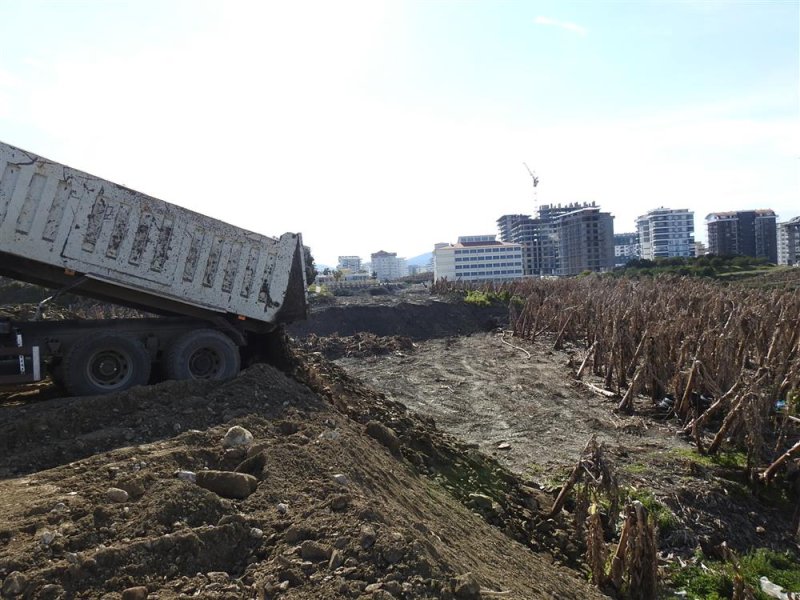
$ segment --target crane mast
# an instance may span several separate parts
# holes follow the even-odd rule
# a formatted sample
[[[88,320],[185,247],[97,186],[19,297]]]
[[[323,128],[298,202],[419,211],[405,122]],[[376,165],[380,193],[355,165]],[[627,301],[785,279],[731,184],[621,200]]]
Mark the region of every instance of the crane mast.
[[[538,195],[537,191],[539,180],[538,176],[530,168],[524,161],[523,164],[527,170],[531,178],[533,186],[534,213],[538,217],[539,206],[538,205]]]

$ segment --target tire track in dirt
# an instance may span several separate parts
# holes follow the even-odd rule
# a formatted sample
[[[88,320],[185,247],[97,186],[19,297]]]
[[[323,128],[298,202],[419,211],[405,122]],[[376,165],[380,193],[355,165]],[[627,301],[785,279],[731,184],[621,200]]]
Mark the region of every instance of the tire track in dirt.
[[[571,378],[565,366],[569,355],[564,352],[554,352],[542,343],[526,346],[532,354],[530,360],[521,352],[502,343],[498,333],[480,333],[469,336],[418,342],[415,353],[373,357],[365,360],[343,359],[337,362],[349,372],[416,411],[434,419],[441,428],[492,455],[519,474],[530,476],[539,483],[548,482],[560,468],[572,465],[590,436],[594,433],[611,448],[652,446],[665,451],[679,443],[640,426],[641,419],[611,415],[613,403],[586,390]],[[498,451],[498,445],[508,443],[510,449]]]

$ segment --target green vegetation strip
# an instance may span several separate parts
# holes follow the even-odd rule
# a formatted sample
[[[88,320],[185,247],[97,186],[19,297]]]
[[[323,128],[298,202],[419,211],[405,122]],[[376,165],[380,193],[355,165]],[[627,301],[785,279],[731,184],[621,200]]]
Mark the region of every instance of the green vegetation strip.
[[[670,570],[669,577],[670,586],[675,590],[688,592],[688,598],[696,598],[700,600],[715,600],[731,598],[736,571],[733,563],[709,561],[701,555],[697,557],[698,564]],[[780,586],[789,592],[800,592],[800,562],[797,557],[787,553],[780,553],[761,548],[739,559],[739,565],[742,577],[755,593],[757,600],[768,600],[773,597],[761,592],[759,579],[766,576],[771,582]]]

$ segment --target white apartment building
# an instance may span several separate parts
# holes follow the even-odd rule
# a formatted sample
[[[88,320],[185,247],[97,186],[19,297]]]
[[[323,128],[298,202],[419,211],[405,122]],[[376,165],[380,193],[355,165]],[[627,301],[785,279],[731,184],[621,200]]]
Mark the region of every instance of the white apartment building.
[[[694,217],[693,212],[687,209],[669,209],[661,207],[647,212],[636,220],[641,258],[651,260],[658,258],[677,257],[695,257],[694,234]]]
[[[406,262],[404,258],[398,258],[396,253],[390,253],[382,250],[378,252],[371,254],[371,268],[376,277],[379,281],[390,281],[399,279],[408,275]]]
[[[434,280],[446,279],[450,281],[500,281],[514,279],[523,277],[523,269],[522,244],[496,241],[496,235],[480,235],[478,236],[459,236],[457,244],[437,244],[434,250]]]
[[[785,265],[800,265],[800,216],[792,218],[788,221],[777,224],[778,264]]]

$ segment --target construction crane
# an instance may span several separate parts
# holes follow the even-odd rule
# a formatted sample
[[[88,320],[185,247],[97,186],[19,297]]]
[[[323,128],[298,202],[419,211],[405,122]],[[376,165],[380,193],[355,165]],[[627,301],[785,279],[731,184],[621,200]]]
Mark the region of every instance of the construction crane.
[[[539,179],[535,172],[531,170],[527,163],[523,162],[523,164],[527,170],[532,180],[534,192],[533,196],[534,202],[534,214],[538,216],[539,207],[538,206],[538,197],[537,190]]]

